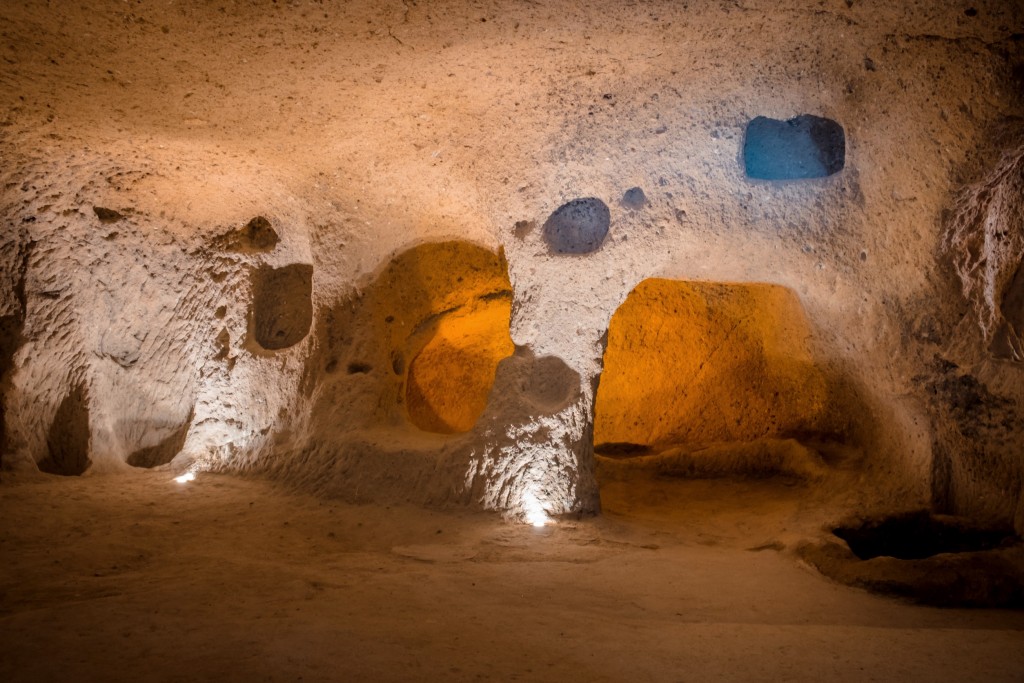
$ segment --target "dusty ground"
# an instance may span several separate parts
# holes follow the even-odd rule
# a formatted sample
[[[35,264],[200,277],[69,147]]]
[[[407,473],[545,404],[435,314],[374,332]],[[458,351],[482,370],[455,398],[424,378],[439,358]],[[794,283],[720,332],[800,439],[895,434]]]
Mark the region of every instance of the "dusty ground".
[[[815,532],[826,513],[808,486],[780,481],[613,481],[604,487],[605,516],[538,529],[508,525],[488,515],[391,507],[347,505],[283,491],[264,481],[209,474],[184,487],[154,470],[133,476],[6,478],[0,490],[0,630],[3,634],[0,679],[7,681],[250,681],[431,680],[672,681],[710,680],[845,681],[1021,681],[1024,675],[1024,612],[945,610],[913,606],[834,584],[798,563],[789,551],[794,539]]]

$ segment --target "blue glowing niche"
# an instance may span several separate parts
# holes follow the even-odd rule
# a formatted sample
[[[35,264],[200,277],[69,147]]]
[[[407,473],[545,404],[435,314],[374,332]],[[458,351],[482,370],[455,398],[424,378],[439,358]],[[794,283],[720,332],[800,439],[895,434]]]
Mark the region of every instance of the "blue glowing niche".
[[[748,122],[743,148],[743,156],[746,174],[750,178],[770,180],[783,180],[827,177],[843,169],[845,162],[845,135],[843,127],[831,119],[806,114],[784,121],[759,116]]]

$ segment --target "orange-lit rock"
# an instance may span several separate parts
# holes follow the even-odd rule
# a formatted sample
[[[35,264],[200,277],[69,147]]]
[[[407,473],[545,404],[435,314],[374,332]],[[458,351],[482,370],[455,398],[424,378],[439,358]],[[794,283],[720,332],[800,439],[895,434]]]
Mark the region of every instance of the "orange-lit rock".
[[[612,317],[595,410],[595,443],[655,444],[748,440],[764,437],[831,431],[828,381],[814,362],[810,345],[811,331],[798,297],[786,287],[761,284],[724,284],[648,279],[638,285]]]
[[[465,432],[471,429],[486,406],[498,362],[511,354],[514,348],[508,333],[510,300],[507,296],[478,302],[469,312],[448,314],[438,322],[433,335],[410,364],[407,385],[407,408],[411,422],[423,429],[442,433]]]

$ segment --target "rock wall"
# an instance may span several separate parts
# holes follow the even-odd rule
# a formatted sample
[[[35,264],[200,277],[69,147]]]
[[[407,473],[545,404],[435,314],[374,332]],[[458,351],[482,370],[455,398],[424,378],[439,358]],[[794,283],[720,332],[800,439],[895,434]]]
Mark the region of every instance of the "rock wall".
[[[518,515],[539,507],[552,514],[598,508],[592,453],[594,404],[611,316],[643,279],[774,284],[792,290],[807,314],[809,354],[832,384],[830,402],[859,407],[845,437],[864,448],[865,505],[929,503],[1023,523],[1020,440],[1024,376],[1017,352],[1020,294],[1019,143],[1001,133],[1021,110],[1024,11],[1018,4],[987,0],[966,9],[946,3],[803,2],[591,3],[584,7],[492,2],[467,4],[248,2],[119,5],[25,0],[0,7],[3,59],[0,214],[0,312],[4,467],[34,468],[54,457],[89,464],[89,472],[166,464],[173,469],[262,470],[315,490],[356,498],[479,505]],[[511,347],[495,342],[475,378],[495,378],[476,424],[464,416],[452,435],[418,428],[406,409],[410,369],[427,338],[387,337],[388,314],[440,331],[458,316],[441,300],[390,301],[404,284],[387,280],[419,249],[453,249],[452,274],[474,259],[507,265],[507,285],[472,294],[425,280],[409,291],[449,291],[471,309],[508,302]],[[768,145],[789,179],[750,178],[743,150],[749,124],[760,116],[777,122],[829,121],[791,145]],[[78,443],[71,457],[54,443]]]
[[[1024,268],[1024,127],[1017,121],[1005,126],[994,138],[981,172],[956,193],[946,217],[942,251],[951,264],[969,308],[957,326],[956,337],[937,359],[928,383],[935,426],[933,500],[939,510],[1003,522],[1011,519],[1018,531],[1024,528],[1024,364],[1022,340],[1024,309],[1021,273]]]

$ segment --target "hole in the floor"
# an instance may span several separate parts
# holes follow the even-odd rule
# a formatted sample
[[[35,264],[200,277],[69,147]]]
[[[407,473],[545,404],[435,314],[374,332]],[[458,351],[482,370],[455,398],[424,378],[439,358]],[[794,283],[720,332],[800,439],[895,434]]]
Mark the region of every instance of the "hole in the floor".
[[[915,511],[908,513],[841,526],[834,529],[834,534],[845,541],[856,556],[863,560],[884,556],[907,560],[921,559],[944,553],[962,553],[989,550],[1014,542],[1016,538],[1012,529],[984,527],[956,517],[930,514],[926,511]]]
[[[347,369],[348,374],[366,374],[372,371],[372,366],[366,363],[358,362],[353,362],[348,364]]]
[[[75,476],[83,474],[89,466],[90,436],[88,398],[86,390],[82,387],[77,386],[65,396],[54,416],[47,439],[48,454],[46,458],[38,463],[39,469],[44,472],[67,476]]]
[[[816,178],[829,176],[843,169],[845,162],[845,134],[841,125],[830,119],[809,115],[803,115],[784,121],[759,116],[748,122],[743,149],[743,157],[747,176],[754,179],[781,180]]]
[[[747,442],[767,438],[781,439],[799,435],[832,435],[838,431],[830,405],[830,384],[812,356],[809,343],[812,333],[796,293],[782,286],[766,284],[728,284],[649,279],[638,284],[611,318],[602,374],[596,396],[594,440],[598,452],[630,450],[712,442]]]
[[[610,212],[608,206],[598,198],[579,198],[571,201],[561,206],[548,218],[543,227],[544,238],[552,252],[560,254],[583,254],[593,252],[599,249],[607,236],[610,224]]]

